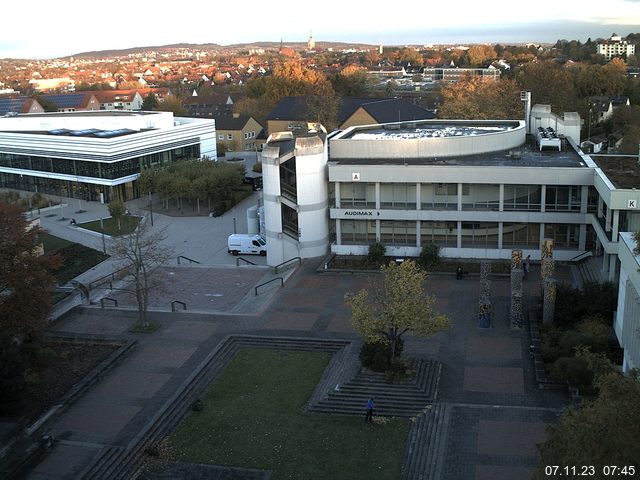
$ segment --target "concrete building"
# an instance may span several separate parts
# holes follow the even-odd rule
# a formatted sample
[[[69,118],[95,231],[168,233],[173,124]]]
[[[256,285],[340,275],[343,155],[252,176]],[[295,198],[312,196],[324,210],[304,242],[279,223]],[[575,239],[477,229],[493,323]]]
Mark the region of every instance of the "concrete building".
[[[621,37],[614,34],[610,39],[597,43],[597,53],[604,56],[604,58],[608,61],[615,57],[627,57],[635,54],[635,45],[628,42]]]
[[[622,233],[619,245],[620,273],[618,287],[618,301],[614,327],[620,346],[624,349],[623,364],[623,371],[627,372],[632,369],[640,367],[640,322],[640,257],[633,253],[636,243],[631,233]]]
[[[215,122],[211,120],[184,118],[174,118],[171,112],[96,111],[28,114],[0,118],[0,187],[20,189],[96,201],[109,201],[114,198],[126,200],[139,196],[137,181],[142,168],[150,168],[185,159],[208,157],[216,159]]]
[[[268,265],[277,265],[294,257],[307,258],[321,256],[327,252],[329,245],[328,193],[327,176],[327,153],[326,132],[320,131],[294,136],[291,131],[270,135],[262,153],[264,214],[267,245]]]

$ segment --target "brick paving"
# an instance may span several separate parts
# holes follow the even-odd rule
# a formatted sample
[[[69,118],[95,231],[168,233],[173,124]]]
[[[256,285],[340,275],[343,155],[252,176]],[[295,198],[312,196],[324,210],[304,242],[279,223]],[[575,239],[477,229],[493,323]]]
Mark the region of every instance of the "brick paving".
[[[228,335],[234,333],[275,336],[282,335],[353,340],[357,338],[350,325],[350,313],[343,300],[345,293],[368,287],[375,276],[316,274],[317,261],[307,261],[289,279],[284,287],[254,298],[251,288],[265,276],[264,271],[227,268],[167,269],[176,273],[173,293],[192,291],[191,304],[203,312],[150,312],[150,318],[161,325],[153,334],[135,334],[128,331],[136,321],[135,311],[77,308],[54,326],[54,330],[79,333],[94,333],[137,339],[139,343],[135,350],[46,429],[62,440],[33,472],[31,477],[39,480],[65,478],[65,473],[54,465],[65,465],[66,470],[76,472],[87,464],[100,446],[125,446],[152,420],[160,407],[171,397],[203,360]],[[438,297],[437,307],[452,318],[453,328],[430,339],[406,337],[405,354],[441,361],[443,366],[439,386],[438,402],[447,406],[446,424],[441,426],[445,448],[439,475],[440,480],[527,478],[537,462],[535,444],[543,439],[545,426],[556,421],[568,398],[564,393],[538,390],[534,381],[526,330],[511,331],[508,319],[509,281],[504,278],[492,278],[492,323],[490,329],[479,329],[477,323],[478,277],[470,277],[457,281],[453,275],[431,275],[426,288]],[[524,285],[528,296],[537,293],[539,286],[535,268]],[[233,303],[244,305],[242,314],[233,314]]]

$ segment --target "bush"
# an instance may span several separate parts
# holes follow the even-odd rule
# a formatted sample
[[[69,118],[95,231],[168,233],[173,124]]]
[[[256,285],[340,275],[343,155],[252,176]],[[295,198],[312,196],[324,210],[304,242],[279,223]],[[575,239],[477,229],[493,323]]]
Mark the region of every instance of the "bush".
[[[593,388],[594,373],[590,367],[588,362],[585,358],[571,357],[562,357],[553,364],[551,371],[551,376],[559,380],[567,381],[573,386],[577,387],[584,392],[591,392]]]
[[[390,344],[379,341],[377,342],[368,342],[363,344],[359,357],[362,364],[365,367],[378,372],[387,372],[391,367],[392,363],[391,348]],[[403,347],[403,340],[399,339],[396,349],[396,360],[400,357]]]
[[[0,337],[0,416],[11,415],[20,409],[22,398],[26,384],[24,375],[25,369],[25,364],[20,345],[12,335],[2,334]]]
[[[605,321],[610,321],[613,317],[613,313],[616,308],[617,294],[615,285],[611,282],[588,282],[580,289],[564,284],[558,285],[556,297],[555,318],[556,324],[566,327],[571,327],[584,318],[596,316],[602,317]]]
[[[435,244],[431,243],[423,246],[418,260],[418,264],[426,271],[431,271],[435,267],[437,267],[440,263],[440,247]]]
[[[372,263],[376,264],[380,264],[384,262],[385,252],[386,254],[386,249],[385,245],[380,242],[376,242],[369,245],[368,256],[368,260]]]
[[[411,368],[406,360],[402,358],[396,358],[392,359],[388,368],[385,372],[385,380],[388,382],[398,382],[415,376],[416,371]]]

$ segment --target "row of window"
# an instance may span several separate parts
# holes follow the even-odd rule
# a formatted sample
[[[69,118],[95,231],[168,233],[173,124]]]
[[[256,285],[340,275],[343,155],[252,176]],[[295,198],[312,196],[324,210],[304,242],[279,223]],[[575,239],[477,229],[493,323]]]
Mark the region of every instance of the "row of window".
[[[248,132],[244,133],[244,140],[254,138],[256,137],[256,133],[253,131]],[[218,136],[218,140],[225,140],[225,134],[223,133],[219,133]],[[229,133],[227,135],[227,140],[232,141],[233,139],[233,134]]]
[[[200,145],[194,145],[157,153],[109,163],[55,158],[30,156],[0,153],[0,165],[5,167],[86,177],[109,179],[115,179],[139,173],[142,168],[149,168],[191,158],[198,158],[200,154]]]
[[[415,221],[380,221],[380,238],[376,238],[376,221],[366,220],[340,220],[341,236],[338,243],[346,245],[368,245],[378,240],[387,245],[402,246],[417,246],[417,236],[420,235],[421,245],[433,243],[443,247],[458,247],[458,222],[439,222],[425,221],[419,222],[419,228]],[[461,248],[482,248],[497,249],[499,244],[500,231],[498,222],[460,222]],[[502,227],[502,248],[540,248],[540,224],[528,223],[511,223],[503,222]],[[544,224],[544,238],[553,238],[555,247],[561,249],[578,249],[579,225],[555,224]]]
[[[458,210],[458,183],[436,183],[434,184],[419,184],[421,209],[435,209]],[[461,184],[462,210],[499,210],[500,186],[493,184]],[[504,185],[504,197],[503,210],[541,211],[542,185]],[[416,184],[380,183],[380,209],[416,209],[417,191]],[[572,211],[579,212],[581,208],[582,186],[545,186],[545,211]],[[340,193],[339,202],[340,208],[376,208],[376,185],[372,183],[355,183],[340,183]],[[597,192],[591,186],[588,201],[588,211],[595,211],[597,207]],[[333,204],[337,206],[338,202],[333,199]]]

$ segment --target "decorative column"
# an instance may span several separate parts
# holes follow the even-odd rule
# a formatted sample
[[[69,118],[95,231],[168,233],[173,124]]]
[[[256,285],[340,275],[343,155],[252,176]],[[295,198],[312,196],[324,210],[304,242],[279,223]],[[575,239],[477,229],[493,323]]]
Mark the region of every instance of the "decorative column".
[[[553,277],[555,270],[555,262],[553,258],[553,239],[544,239],[542,243],[541,256],[541,272],[543,283],[543,324],[553,323],[555,314],[556,283]]]
[[[491,283],[488,278],[491,271],[491,264],[487,261],[481,261],[480,266],[480,286],[479,309],[478,326],[481,328],[489,328],[491,324],[491,308],[490,291]]]
[[[513,329],[518,329],[522,328],[523,314],[523,305],[522,301],[523,291],[523,285],[522,250],[512,250],[511,259],[511,267],[510,318],[510,327]]]

